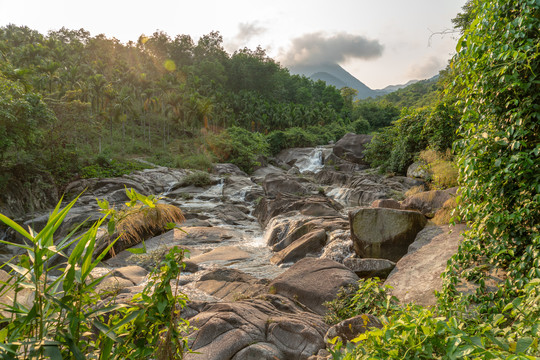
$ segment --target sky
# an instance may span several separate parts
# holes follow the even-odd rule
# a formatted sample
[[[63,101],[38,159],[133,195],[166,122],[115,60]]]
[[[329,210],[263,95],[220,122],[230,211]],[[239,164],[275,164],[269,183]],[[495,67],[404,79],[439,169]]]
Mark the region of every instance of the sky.
[[[0,0],[0,26],[11,24],[27,26],[44,34],[51,30],[84,28],[93,36],[104,33],[109,38],[114,37],[125,43],[131,40],[136,41],[141,34],[150,35],[157,30],[163,31],[173,38],[179,34],[189,35],[196,41],[201,36],[217,30],[223,36],[225,49],[231,53],[240,48],[246,47],[254,49],[259,45],[266,50],[267,54],[285,66],[336,62],[358,79],[374,90],[388,85],[403,84],[410,80],[430,78],[444,68],[455,51],[458,35],[432,35],[452,28],[451,20],[460,10],[467,0],[334,0],[330,1],[314,0],[309,1],[279,0],[264,1],[254,0],[141,1],[107,0],[80,1],[72,0]]]

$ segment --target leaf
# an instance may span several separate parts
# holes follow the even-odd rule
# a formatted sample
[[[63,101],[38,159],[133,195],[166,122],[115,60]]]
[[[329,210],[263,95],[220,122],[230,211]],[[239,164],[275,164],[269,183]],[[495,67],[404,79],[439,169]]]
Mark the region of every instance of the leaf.
[[[35,240],[30,234],[19,225],[4,215],[0,213],[0,221],[4,222],[5,224],[19,233],[31,241],[34,242]],[[1,242],[12,245],[17,245],[15,244],[9,243],[4,241]]]
[[[146,253],[146,252],[144,248],[127,248],[129,249],[125,249],[129,252],[133,254],[142,254]]]
[[[516,348],[515,350],[516,354],[523,353],[531,346],[534,340],[530,337],[525,337],[519,339],[516,344]]]

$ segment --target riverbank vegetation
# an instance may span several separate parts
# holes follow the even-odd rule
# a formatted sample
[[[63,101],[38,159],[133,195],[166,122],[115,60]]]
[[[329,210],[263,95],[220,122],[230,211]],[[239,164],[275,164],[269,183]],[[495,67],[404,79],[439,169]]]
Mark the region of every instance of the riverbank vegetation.
[[[450,68],[453,74],[444,98],[435,108],[436,114],[443,109],[448,99],[458,99],[456,106],[463,113],[458,122],[450,121],[454,117],[438,116],[434,119],[443,119],[438,130],[430,133],[422,132],[434,112],[413,111],[418,121],[407,123],[407,117],[396,121],[393,127],[385,129],[369,151],[374,159],[376,148],[385,145],[392,151],[398,147],[409,150],[420,141],[434,149],[440,144],[436,139],[447,141],[452,133],[443,134],[449,127],[457,128],[453,146],[459,171],[460,195],[458,199],[460,214],[455,220],[467,222],[469,226],[457,254],[452,257],[444,275],[444,287],[436,307],[429,309],[412,305],[397,304],[388,296],[380,298],[384,288],[373,289],[370,284],[361,283],[355,295],[357,302],[339,298],[332,305],[334,319],[340,313],[353,313],[365,299],[379,298],[370,313],[382,312],[383,329],[367,332],[345,347],[336,341],[332,351],[334,359],[408,358],[423,359],[537,359],[540,355],[539,339],[540,335],[540,229],[538,219],[540,211],[540,140],[540,87],[538,79],[540,68],[540,5],[534,1],[490,1],[470,0],[455,21],[462,35]],[[401,162],[391,158],[385,164],[389,170],[399,171]],[[416,137],[413,141],[401,140],[405,134]]]

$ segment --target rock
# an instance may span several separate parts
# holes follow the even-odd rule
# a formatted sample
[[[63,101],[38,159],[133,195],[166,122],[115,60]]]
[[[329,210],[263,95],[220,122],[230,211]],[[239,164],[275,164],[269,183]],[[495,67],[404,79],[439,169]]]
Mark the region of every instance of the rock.
[[[339,211],[344,207],[340,204],[324,196],[317,195],[313,195],[305,197],[291,195],[279,194],[274,199],[264,198],[259,202],[254,211],[253,215],[256,216],[260,224],[265,227],[272,218],[279,215],[293,211],[297,211],[304,215],[319,217],[340,217]]]
[[[341,338],[343,345],[359,336],[360,335],[374,328],[380,329],[384,326],[378,318],[370,314],[362,314],[343,321],[331,327],[325,335],[325,341],[327,342],[337,337]]]
[[[343,171],[339,171],[327,167],[316,174],[314,178],[318,183],[326,185],[342,186],[349,182],[352,176],[350,172]]]
[[[308,189],[301,184],[294,178],[286,175],[280,174],[268,174],[265,178],[263,182],[263,187],[265,191],[268,196],[275,196],[279,194],[283,194],[304,195],[308,193]]]
[[[254,183],[261,184],[264,180],[266,176],[270,174],[274,174],[278,175],[281,174],[285,174],[286,171],[278,167],[272,165],[268,165],[268,166],[260,168],[254,171],[252,175],[251,179]]]
[[[273,251],[278,251],[282,250],[303,236],[311,232],[321,229],[330,232],[337,230],[348,229],[348,222],[341,217],[319,217],[304,215],[297,212],[290,212],[283,215],[279,215],[273,218],[268,225],[264,237],[266,245],[271,246]]]
[[[229,163],[219,163],[214,165],[211,172],[217,175],[234,175],[247,177],[247,174],[238,167],[237,165]]]
[[[334,299],[342,286],[355,285],[359,278],[350,270],[341,264],[331,260],[326,259],[304,258],[297,262],[287,270],[270,283],[270,291],[277,294],[282,295],[299,302],[311,310],[320,315],[324,315],[327,310],[323,303]]]
[[[97,293],[106,294],[110,294],[115,295],[124,289],[132,287],[135,285],[132,281],[118,276],[109,276],[104,278],[102,282],[97,285],[96,290]]]
[[[332,153],[324,159],[324,170],[336,171],[350,173],[368,168],[368,166],[363,164],[358,164],[339,157]]]
[[[358,135],[351,133],[347,133],[334,145],[333,152],[336,156],[358,164],[365,164],[363,151],[364,152],[366,144],[370,143],[372,136],[368,135]]]
[[[418,193],[411,196],[404,200],[401,204],[401,208],[408,210],[416,210],[427,216],[432,217],[439,209],[443,207],[444,203],[456,195],[457,188],[452,188],[445,190],[435,190]]]
[[[371,277],[386,278],[394,268],[397,264],[387,259],[382,259],[360,258],[349,257],[343,261],[343,264],[350,269],[355,272],[356,275],[361,278],[369,278]]]
[[[407,177],[416,178],[418,178],[426,181],[429,180],[430,176],[429,172],[425,169],[426,165],[424,163],[420,162],[414,162],[414,163],[410,165],[407,169]]]
[[[271,258],[271,262],[277,265],[285,263],[293,262],[308,255],[317,253],[321,251],[326,243],[327,236],[325,229],[320,229],[304,235],[282,250],[277,253]]]
[[[225,178],[224,183],[223,195],[227,196],[229,198],[233,201],[244,202],[252,202],[261,197],[264,196],[264,190],[261,186],[254,183],[251,179],[247,177],[237,176],[233,175]]]
[[[216,298],[227,301],[235,301],[244,298],[249,298],[266,291],[267,281],[258,279],[239,270],[233,269],[221,268],[212,271],[203,275],[194,285],[198,289]]]
[[[407,248],[414,240],[418,232],[423,229],[427,222],[424,216],[420,212],[380,208],[362,208],[349,213],[350,226],[355,252],[362,258],[381,258],[390,260],[395,262],[407,253]]]
[[[391,294],[395,296],[403,303],[413,302],[419,305],[426,306],[436,305],[436,299],[434,293],[435,290],[440,291],[442,288],[442,280],[440,276],[446,269],[447,261],[457,252],[458,246],[462,238],[461,232],[465,230],[465,225],[458,225],[451,228],[447,226],[430,226],[419,232],[414,244],[411,247],[411,252],[398,261],[395,268],[385,281],[385,285],[389,285],[393,287]]]
[[[130,265],[132,266],[128,266],[114,269],[111,276],[116,276],[131,281],[135,286],[143,282],[148,274],[147,270],[139,266],[135,265]]]
[[[349,257],[354,255],[353,243],[350,237],[350,231],[346,230],[336,230],[329,233],[328,238],[327,244],[324,249],[321,258],[326,258],[343,264],[344,260]]]
[[[199,265],[206,262],[230,262],[244,260],[250,257],[249,253],[246,252],[235,246],[221,246],[210,251],[206,253],[192,257],[190,260],[193,263]]]
[[[187,360],[200,359],[210,360],[225,359],[259,359],[263,360],[288,359],[306,359],[326,346],[323,339],[328,327],[318,315],[303,311],[290,300],[281,296],[267,295],[263,298],[210,304],[205,306],[199,314],[189,320],[198,330],[190,336],[190,348],[200,354],[190,353],[185,355]]]
[[[401,209],[401,204],[397,201],[393,199],[380,199],[373,202],[372,201],[371,207],[376,208],[384,208],[397,209]]]

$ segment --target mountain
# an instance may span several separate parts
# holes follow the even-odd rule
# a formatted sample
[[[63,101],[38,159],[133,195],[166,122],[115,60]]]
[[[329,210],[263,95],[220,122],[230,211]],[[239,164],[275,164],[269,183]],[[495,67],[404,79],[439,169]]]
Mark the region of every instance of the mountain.
[[[324,80],[328,85],[332,85],[339,89],[345,86],[358,90],[358,94],[357,98],[361,99],[378,96],[377,91],[371,89],[348,72],[339,65],[337,64],[328,64],[324,65],[299,65],[290,67],[289,69],[292,74],[297,74],[304,75],[314,80]]]
[[[418,80],[411,80],[405,84],[397,85],[390,85],[382,89],[375,90],[370,88],[356,78],[344,69],[339,64],[327,64],[325,65],[298,65],[289,67],[290,74],[296,74],[303,75],[316,81],[319,80],[325,81],[328,85],[332,85],[339,89],[346,86],[357,90],[358,92],[357,99],[362,99],[381,96],[398,90],[418,82]]]

